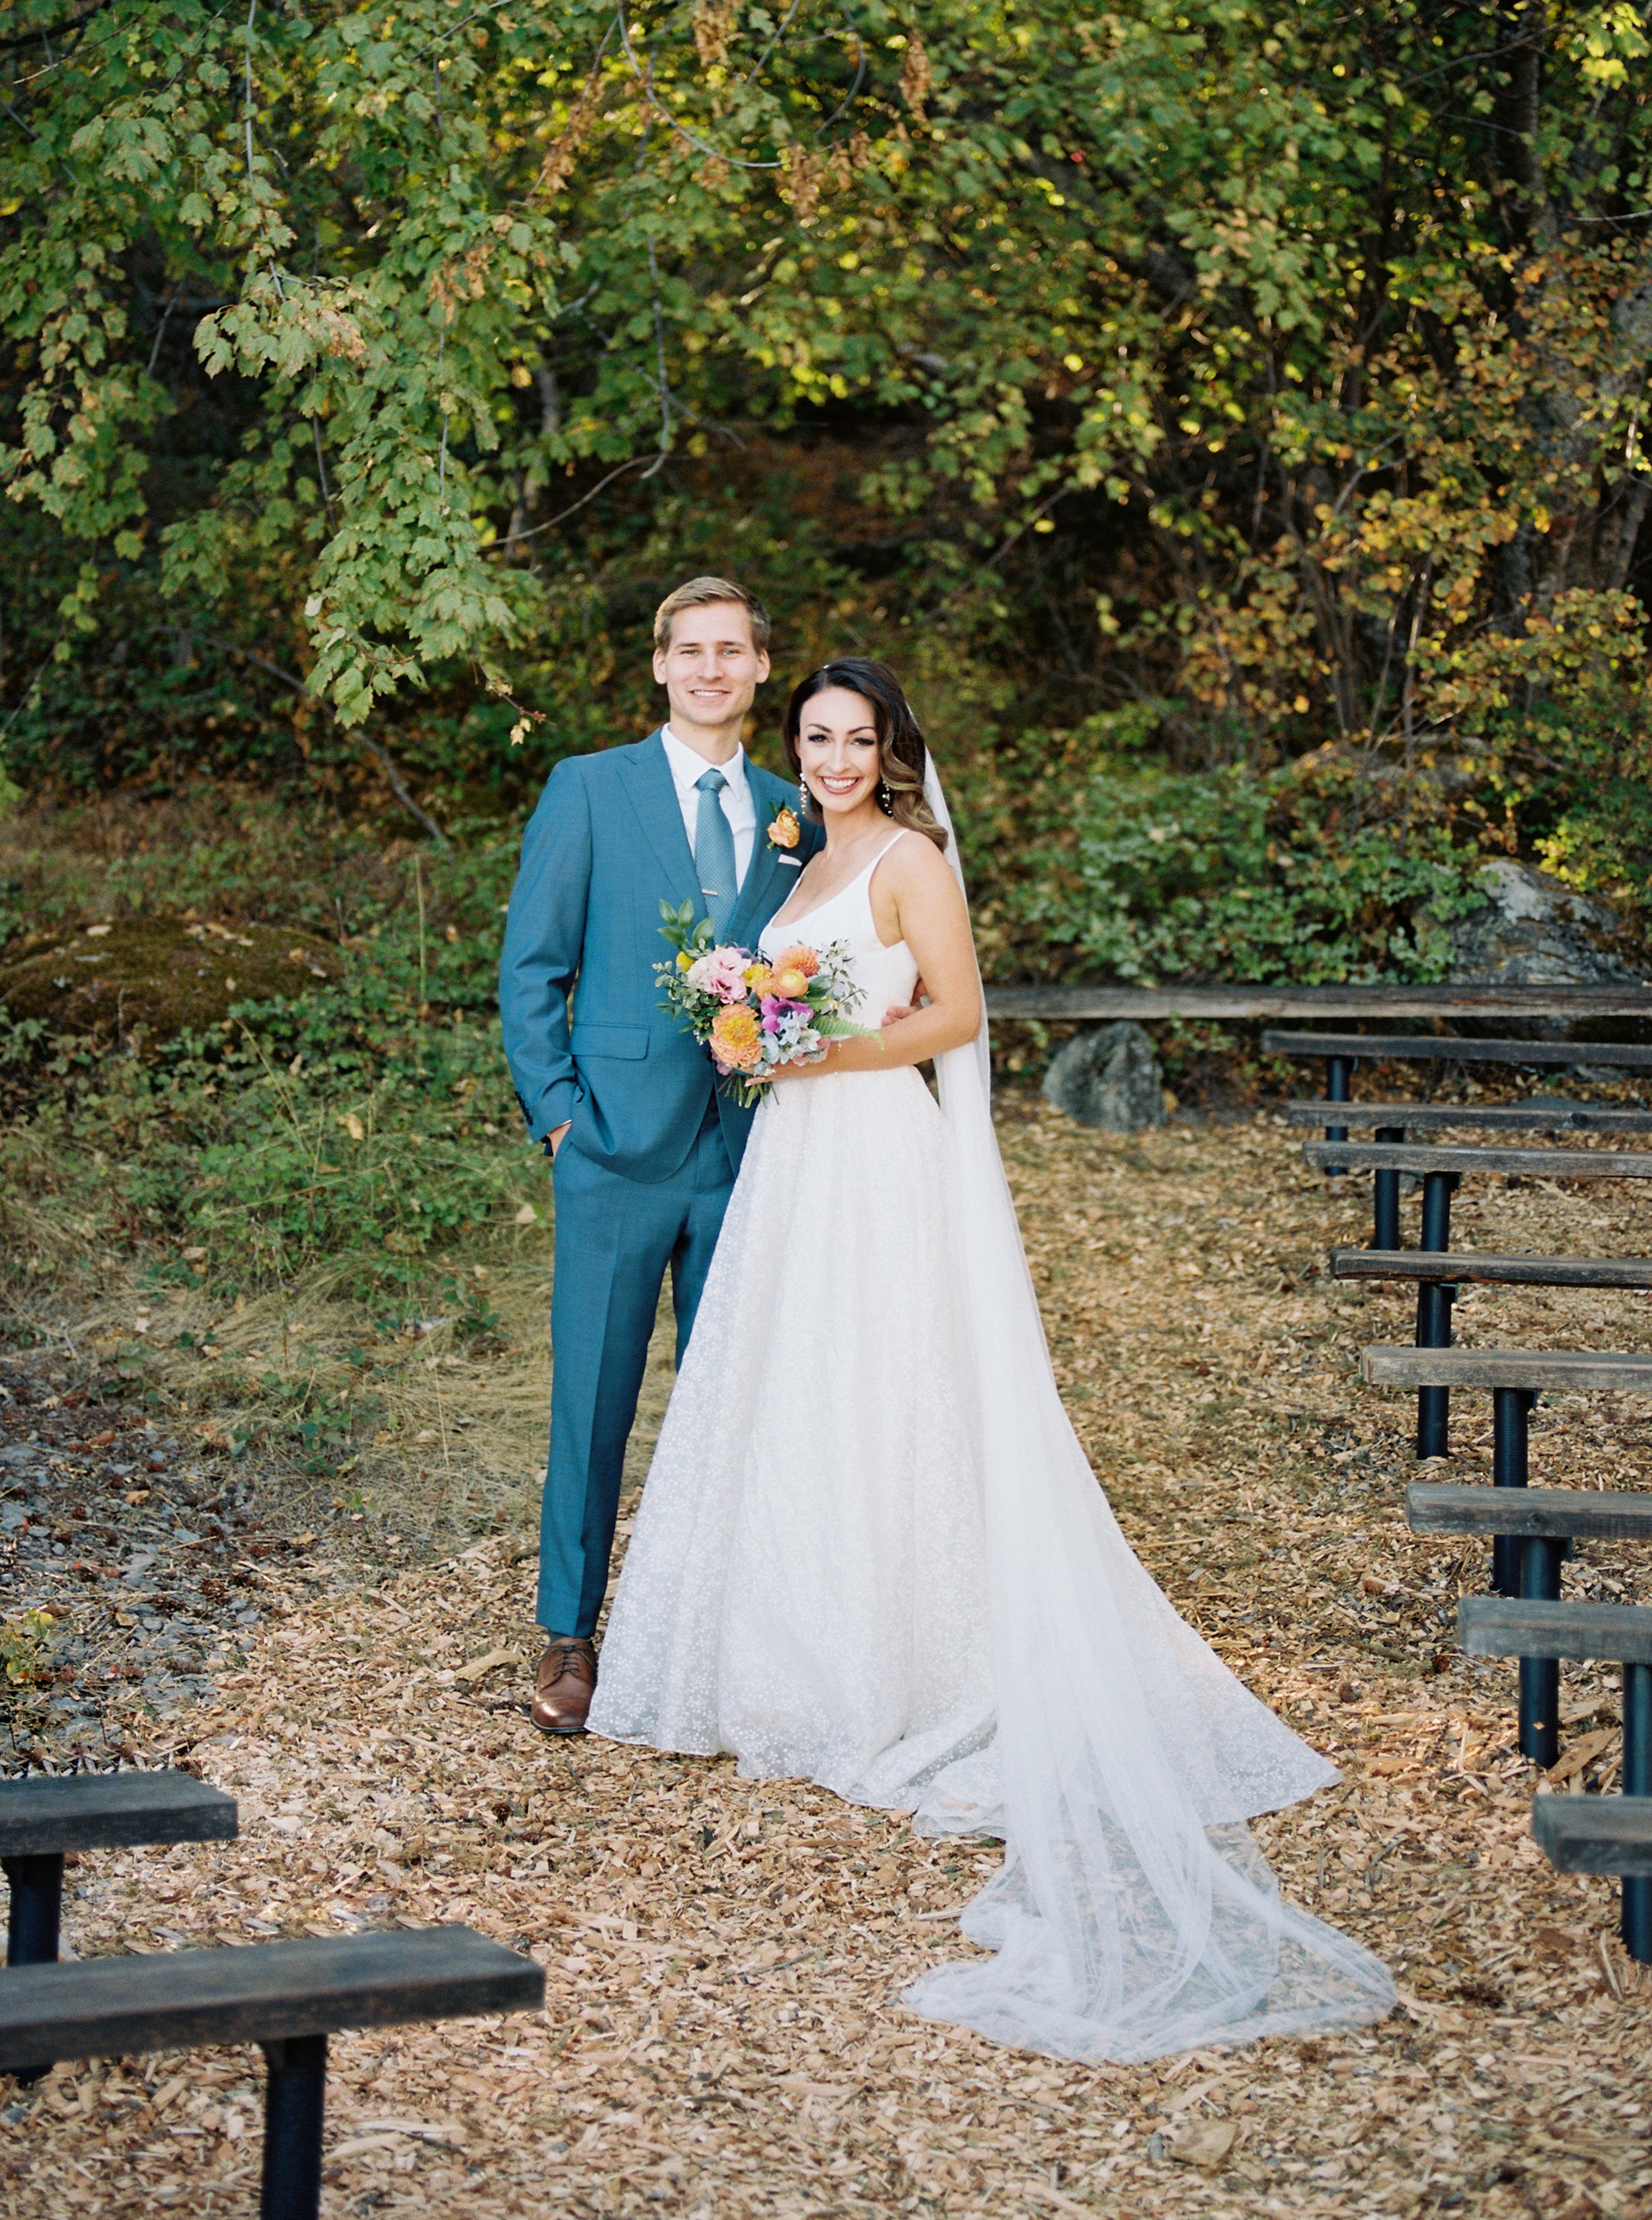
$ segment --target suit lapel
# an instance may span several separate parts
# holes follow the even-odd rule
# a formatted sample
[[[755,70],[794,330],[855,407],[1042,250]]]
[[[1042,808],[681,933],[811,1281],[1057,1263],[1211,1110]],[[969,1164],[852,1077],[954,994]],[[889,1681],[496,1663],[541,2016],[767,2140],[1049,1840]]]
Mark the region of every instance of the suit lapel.
[[[794,883],[798,872],[779,861],[782,853],[789,853],[801,864],[807,853],[779,851],[768,838],[769,826],[787,795],[776,782],[751,764],[748,758],[747,776],[754,806],[756,824],[752,853],[728,926],[729,939],[738,941],[751,922],[764,923],[784,902],[781,882]]]
[[[627,754],[624,765],[628,798],[664,872],[662,895],[677,902],[690,901],[696,920],[707,914],[671,773],[658,731]]]

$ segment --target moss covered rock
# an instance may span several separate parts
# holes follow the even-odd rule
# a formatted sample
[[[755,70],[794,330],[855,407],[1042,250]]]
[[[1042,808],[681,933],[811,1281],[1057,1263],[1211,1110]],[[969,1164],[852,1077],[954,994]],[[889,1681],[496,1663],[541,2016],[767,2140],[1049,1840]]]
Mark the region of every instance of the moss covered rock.
[[[338,948],[302,932],[263,925],[228,926],[159,916],[72,927],[7,951],[9,960],[0,963],[0,1001],[16,1019],[39,1018],[56,1034],[103,1034],[128,1041],[161,1040],[222,1020],[235,1002],[289,998],[341,976],[344,960]]]

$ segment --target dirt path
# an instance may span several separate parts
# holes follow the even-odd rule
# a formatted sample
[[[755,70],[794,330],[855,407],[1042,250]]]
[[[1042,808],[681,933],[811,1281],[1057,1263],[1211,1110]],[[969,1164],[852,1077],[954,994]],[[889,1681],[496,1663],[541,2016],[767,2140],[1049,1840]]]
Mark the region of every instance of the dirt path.
[[[1483,1552],[1410,1537],[1400,1514],[1412,1412],[1357,1385],[1357,1347],[1410,1338],[1410,1298],[1331,1287],[1316,1269],[1330,1241],[1368,1238],[1364,1185],[1334,1192],[1301,1169],[1292,1138],[1269,1120],[1125,1141],[1086,1133],[1043,1111],[1006,1127],[1005,1140],[1063,1392],[1129,1536],[1171,1596],[1252,1686],[1345,1769],[1343,1786],[1258,1828],[1288,1894],[1356,1933],[1395,1967],[1408,2006],[1368,2033],[1114,2070],[1055,2066],[916,2021],[897,2001],[902,1980],[959,1945],[945,1918],[995,1861],[790,1783],[739,1783],[728,1762],[670,1760],[596,1743],[547,1745],[522,1717],[531,1568],[508,1536],[434,1564],[373,1563],[334,1528],[264,1577],[272,1600],[203,1701],[183,1691],[148,1737],[241,1798],[240,1845],[89,1858],[74,1869],[66,1933],[78,1952],[457,1918],[531,1949],[550,1974],[545,2017],[341,2039],[332,2078],[327,2213],[841,2214],[1385,2215],[1589,2220],[1652,2212],[1650,1980],[1621,1955],[1612,1884],[1551,1874],[1529,1842],[1530,1771],[1512,1751],[1513,1667],[1462,1660],[1451,1636],[1457,1593],[1484,1587]],[[255,2053],[222,2052],[64,2071],[5,2107],[0,2199],[17,2220],[72,2211],[251,2213],[256,2206],[259,2074]],[[1643,1189],[1475,1184],[1457,1199],[1456,1240],[1479,1246],[1626,1253],[1646,1249]],[[1634,1404],[1544,1399],[1533,1431],[1534,1480],[1643,1486],[1646,1415]],[[1487,1290],[1460,1307],[1460,1338],[1647,1347],[1640,1300]],[[1563,1693],[1574,1786],[1615,1787],[1616,1678],[1568,1667]],[[1570,1593],[1613,1598],[1637,1590],[1633,1551],[1591,1543],[1568,1572]],[[1489,1475],[1490,1411],[1467,1397],[1453,1419],[1459,1475]],[[521,1655],[466,1681],[464,1667],[502,1648]]]

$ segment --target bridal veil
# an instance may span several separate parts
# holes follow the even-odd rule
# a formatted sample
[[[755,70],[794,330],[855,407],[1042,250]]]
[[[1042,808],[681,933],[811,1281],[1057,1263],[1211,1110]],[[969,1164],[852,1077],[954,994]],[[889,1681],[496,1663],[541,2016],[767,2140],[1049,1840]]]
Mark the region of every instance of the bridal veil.
[[[981,1453],[998,1730],[990,1747],[950,1766],[918,1793],[915,1823],[922,1832],[988,1832],[1005,1840],[1004,1865],[961,1915],[962,1930],[994,1955],[939,1965],[908,1988],[906,1999],[924,2016],[970,2026],[992,2040],[1088,2061],[1134,2061],[1204,2045],[1370,2023],[1393,2008],[1395,1990],[1381,1961],[1349,1938],[1285,1902],[1244,1821],[1304,1797],[1337,1776],[1242,1686],[1170,1606],[1125,1543],[1061,1404],[992,1122],[985,1007],[980,1037],[938,1060],[952,1211],[977,1406],[971,1415]],[[932,761],[925,787],[962,883],[956,839]]]

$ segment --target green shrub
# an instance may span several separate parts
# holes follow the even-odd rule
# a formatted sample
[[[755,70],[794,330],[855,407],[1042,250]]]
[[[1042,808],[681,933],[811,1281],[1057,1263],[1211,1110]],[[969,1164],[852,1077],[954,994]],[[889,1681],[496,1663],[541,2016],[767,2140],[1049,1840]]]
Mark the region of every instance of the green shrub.
[[[1104,770],[1090,778],[1079,807],[1072,865],[1027,882],[1014,907],[1048,944],[1069,952],[1066,969],[1136,983],[1200,978],[1309,983],[1382,978],[1421,981],[1442,977],[1450,957],[1445,924],[1484,903],[1472,876],[1484,857],[1476,847],[1456,843],[1443,823],[1358,816],[1361,795],[1341,767],[1299,765],[1261,774],[1238,764],[1202,776],[1177,776],[1149,765]]]

